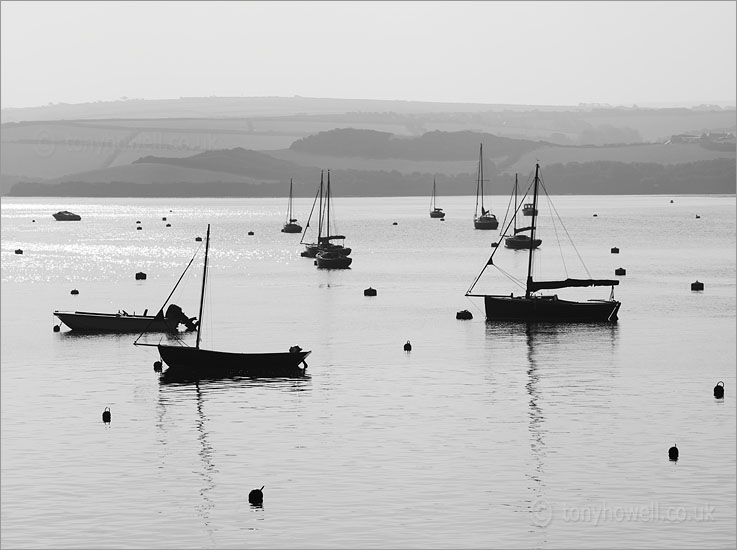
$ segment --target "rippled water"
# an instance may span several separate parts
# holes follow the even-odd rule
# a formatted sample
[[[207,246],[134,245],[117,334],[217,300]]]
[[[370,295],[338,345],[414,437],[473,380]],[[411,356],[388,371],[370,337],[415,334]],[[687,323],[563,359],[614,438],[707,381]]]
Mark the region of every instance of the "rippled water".
[[[556,197],[556,205],[593,276],[612,277],[616,266],[628,269],[615,293],[623,303],[617,325],[540,325],[484,323],[481,300],[463,296],[490,253],[490,241],[499,233],[472,230],[473,197],[443,197],[447,221],[430,220],[424,198],[335,199],[338,228],[354,251],[351,270],[323,271],[299,255],[299,236],[280,233],[287,201],[280,199],[2,199],[2,454],[2,547],[7,548],[223,548],[722,547],[735,545],[735,394],[735,197],[666,197]],[[212,224],[210,290],[202,336],[207,347],[237,351],[284,351],[296,343],[310,350],[308,378],[292,380],[232,380],[190,384],[162,384],[152,369],[155,349],[134,347],[131,335],[83,336],[53,331],[53,310],[136,311],[159,308],[204,235],[207,222]],[[183,284],[174,299],[190,316],[197,315],[199,278]],[[64,208],[82,214],[82,222],[55,222],[50,214]],[[265,485],[263,508],[249,506],[248,491]],[[304,223],[312,201],[295,200],[295,213]],[[720,379],[726,383],[725,400],[714,400],[711,389]],[[676,442],[681,452],[678,463],[669,462],[666,450]],[[471,322],[454,319],[461,308],[475,314]],[[552,255],[553,239],[544,236],[543,254]],[[100,413],[110,406],[113,422],[103,425]],[[695,279],[705,282],[704,292],[689,291]],[[362,296],[369,285],[379,290],[376,297]],[[147,272],[147,281],[135,281],[137,271]]]

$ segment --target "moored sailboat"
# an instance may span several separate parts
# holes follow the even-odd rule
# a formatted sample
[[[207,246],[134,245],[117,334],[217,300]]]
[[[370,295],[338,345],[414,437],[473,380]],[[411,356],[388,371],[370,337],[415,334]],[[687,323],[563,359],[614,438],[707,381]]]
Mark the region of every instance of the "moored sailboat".
[[[208,271],[208,258],[210,238],[210,225],[208,224],[205,248],[199,314],[195,346],[190,346],[181,341],[176,345],[140,343],[136,340],[133,345],[144,346],[156,346],[162,361],[169,367],[162,375],[165,379],[191,380],[237,376],[260,377],[286,377],[303,376],[307,367],[305,359],[312,351],[304,351],[298,346],[292,346],[287,352],[253,353],[239,353],[204,349],[200,347],[203,310]]]
[[[444,218],[445,216],[443,209],[436,206],[436,182],[434,177],[433,182],[433,187],[431,199],[430,210],[430,218]]]
[[[497,229],[499,223],[496,217],[490,210],[486,210],[484,203],[484,186],[483,163],[483,144],[480,144],[480,151],[478,169],[476,195],[476,207],[474,217],[474,229],[489,230]]]
[[[292,207],[293,199],[293,183],[291,178],[290,180],[289,193],[287,213],[285,222],[281,231],[285,233],[302,233],[302,227],[297,223],[297,219],[293,217]]]
[[[515,174],[514,197],[513,228],[513,235],[507,236],[504,238],[505,247],[512,249],[517,249],[521,250],[538,247],[542,244],[542,240],[538,238],[533,239],[528,235],[523,232],[532,230],[532,226],[528,226],[520,228],[517,227],[517,222],[518,206],[517,201],[518,187],[517,174]]]
[[[620,284],[618,280],[585,278],[581,279],[567,277],[561,280],[537,281],[533,279],[533,265],[535,248],[530,248],[527,265],[527,276],[524,295],[476,294],[473,291],[487,267],[494,265],[494,255],[501,249],[495,248],[483,268],[466,293],[466,296],[483,297],[487,322],[501,320],[565,322],[576,321],[595,321],[616,322],[621,303],[614,299],[614,286]],[[543,290],[589,287],[611,286],[610,299],[596,299],[584,301],[561,299],[556,295],[542,295],[537,293]],[[534,239],[537,225],[538,211],[538,195],[541,182],[539,165],[537,163],[534,176],[533,209],[530,238]]]

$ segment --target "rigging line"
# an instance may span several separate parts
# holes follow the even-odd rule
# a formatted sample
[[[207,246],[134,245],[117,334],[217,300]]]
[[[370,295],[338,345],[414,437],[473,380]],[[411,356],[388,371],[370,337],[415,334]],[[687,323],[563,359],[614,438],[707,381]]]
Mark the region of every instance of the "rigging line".
[[[316,193],[310,213],[301,238],[300,244],[305,244],[304,240],[307,230],[310,226],[310,222],[315,206],[318,197],[319,189]]]
[[[202,244],[200,244],[182,273],[174,287],[164,302],[159,311],[163,314],[163,310],[166,305],[176,290],[182,279],[191,265],[197,255],[202,247]],[[148,328],[153,321],[153,318],[147,325],[142,332],[133,343],[134,346],[138,341],[146,332]]]
[[[495,265],[496,269],[499,271],[511,281],[518,285],[521,289],[525,289],[526,288],[526,284],[521,281],[517,278],[512,275],[498,266]]]
[[[549,205],[555,213],[555,215],[564,231],[584,270],[589,278],[593,278],[590,273],[572,238],[565,225],[561,217],[558,213],[557,210],[551,200],[549,198]],[[547,190],[545,190],[546,195],[549,197],[547,194]]]

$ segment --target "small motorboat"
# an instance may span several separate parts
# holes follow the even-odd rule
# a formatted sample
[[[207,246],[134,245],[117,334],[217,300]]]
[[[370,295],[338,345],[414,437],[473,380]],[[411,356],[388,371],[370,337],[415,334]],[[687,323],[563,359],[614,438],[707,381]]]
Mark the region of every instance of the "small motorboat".
[[[82,217],[67,210],[63,211],[60,211],[52,215],[58,221],[80,221]]]

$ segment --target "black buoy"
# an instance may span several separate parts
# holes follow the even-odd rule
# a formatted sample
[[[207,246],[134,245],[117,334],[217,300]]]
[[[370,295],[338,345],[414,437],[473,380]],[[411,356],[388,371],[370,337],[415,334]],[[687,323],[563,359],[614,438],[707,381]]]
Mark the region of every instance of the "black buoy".
[[[135,279],[138,280],[146,280],[147,276],[146,273],[142,272],[137,272],[135,275]]]
[[[35,223],[35,219],[33,219],[32,222]]]
[[[724,382],[720,380],[714,388],[713,393],[715,398],[718,399],[723,399],[724,395]]]
[[[404,351],[408,352],[412,350],[412,347],[410,341],[408,340],[404,345]]]
[[[473,318],[472,314],[470,311],[466,310],[460,310],[462,311],[458,311],[456,315],[456,319],[465,320],[469,320]]]
[[[196,242],[201,242],[202,240],[202,238],[198,236],[195,239]]]
[[[72,295],[78,295],[79,293],[80,292],[76,289],[72,289],[70,293]]]
[[[375,296],[377,295],[377,291],[371,287],[369,287],[363,291],[365,297],[366,296]]]
[[[166,227],[171,227],[171,225],[172,224],[168,223],[167,222]]]
[[[445,218],[441,218],[440,221],[443,222],[445,221]]]
[[[16,249],[15,252],[15,254],[21,255],[23,254],[23,250],[21,249]]]
[[[162,370],[162,362],[157,360],[153,363],[154,371],[157,372],[161,372]]]
[[[670,460],[675,462],[676,461],[677,461],[679,456],[679,452],[675,444],[674,445],[674,446],[669,449],[668,454]]]
[[[249,492],[248,499],[250,504],[255,505],[261,505],[263,502],[263,491],[264,485],[259,489],[254,489]]]
[[[249,231],[248,234],[249,236],[253,236],[254,234],[254,232],[253,231]]]
[[[694,291],[703,291],[704,289],[704,283],[697,280],[695,282],[691,283],[691,290]]]
[[[494,248],[498,247],[498,242],[492,242],[491,245],[491,247],[495,247]]]
[[[398,222],[394,221],[392,225],[396,226],[397,224],[398,226]]]
[[[54,325],[53,327],[53,331],[56,332],[60,332],[60,325]]]
[[[671,204],[675,202],[671,199],[670,202]]]
[[[615,275],[619,276],[623,276],[626,275],[626,271],[624,268],[620,267],[616,269],[615,270]]]
[[[594,217],[598,217],[598,214],[594,213],[593,216]]]
[[[142,230],[142,227],[141,226],[137,226],[136,229],[138,230]]]
[[[141,224],[141,221],[139,220],[135,222],[137,223],[135,224]]]
[[[110,423],[111,419],[111,413],[109,407],[106,407],[103,413],[102,414],[102,419],[104,423]]]
[[[162,221],[167,221],[167,218],[166,217],[162,217]]]
[[[611,253],[614,254],[619,254],[620,250],[618,247],[612,247],[611,249]]]

